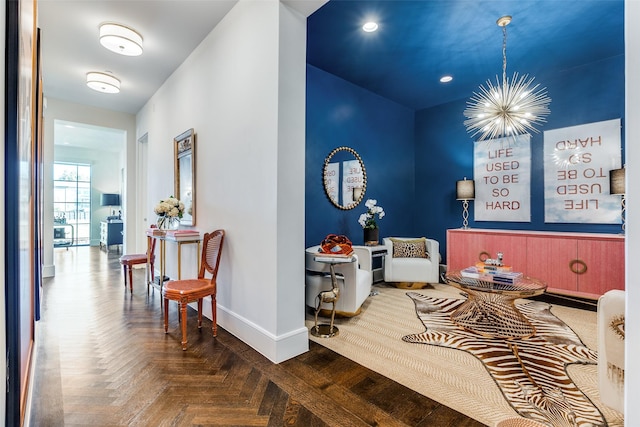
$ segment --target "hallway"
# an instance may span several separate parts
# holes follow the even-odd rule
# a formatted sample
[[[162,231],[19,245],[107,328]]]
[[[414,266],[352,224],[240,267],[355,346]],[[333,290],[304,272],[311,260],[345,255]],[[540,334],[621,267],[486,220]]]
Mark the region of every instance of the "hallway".
[[[310,352],[276,365],[221,328],[216,339],[211,336],[210,321],[204,318],[202,330],[197,332],[195,310],[189,310],[188,330],[189,348],[183,352],[180,346],[180,333],[175,304],[170,305],[170,331],[165,336],[158,289],[146,294],[143,269],[134,270],[134,295],[125,290],[116,250],[108,254],[96,247],[55,249],[56,277],[44,281],[42,317],[37,326],[37,361],[30,426],[188,426],[192,425],[313,426],[480,426],[483,425],[377,374],[319,345],[310,342]]]

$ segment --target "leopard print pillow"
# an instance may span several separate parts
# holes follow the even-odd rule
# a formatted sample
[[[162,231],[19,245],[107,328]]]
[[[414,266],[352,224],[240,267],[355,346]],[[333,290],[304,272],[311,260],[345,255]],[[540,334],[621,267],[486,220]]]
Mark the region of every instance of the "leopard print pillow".
[[[390,238],[393,244],[393,251],[392,256],[395,258],[430,258],[429,254],[426,249],[426,238],[407,240],[398,239],[394,238]]]

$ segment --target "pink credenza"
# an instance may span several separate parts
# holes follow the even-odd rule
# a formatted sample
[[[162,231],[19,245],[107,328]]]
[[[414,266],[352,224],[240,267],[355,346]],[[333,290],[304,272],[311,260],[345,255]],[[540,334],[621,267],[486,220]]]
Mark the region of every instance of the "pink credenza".
[[[514,271],[519,271],[528,276],[545,281],[548,287],[546,292],[592,299],[596,299],[609,290],[615,289],[625,290],[625,266],[624,235],[585,233],[570,233],[479,229],[449,229],[447,233],[447,270],[460,270],[486,258],[496,258],[498,252],[503,252],[504,263],[513,267]]]

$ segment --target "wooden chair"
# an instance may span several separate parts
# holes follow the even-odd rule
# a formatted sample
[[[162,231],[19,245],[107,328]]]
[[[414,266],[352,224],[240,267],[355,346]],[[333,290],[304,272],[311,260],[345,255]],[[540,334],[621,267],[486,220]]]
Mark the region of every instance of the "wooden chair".
[[[127,275],[129,278],[129,283],[131,294],[133,291],[133,279],[132,270],[134,265],[143,264],[149,264],[151,277],[152,282],[154,279],[154,272],[155,250],[156,239],[149,236],[147,238],[147,243],[148,253],[140,254],[132,254],[120,256],[120,262],[123,267],[124,277],[124,285],[126,290],[127,282]],[[150,227],[153,228],[157,228],[155,224]]]
[[[187,305],[191,302],[198,301],[198,329],[202,327],[202,307],[203,297],[211,296],[212,316],[212,325],[213,337],[217,336],[216,289],[217,291],[216,279],[222,251],[224,236],[224,230],[216,230],[211,233],[206,233],[203,238],[202,256],[197,279],[175,280],[167,282],[162,289],[162,293],[164,305],[164,323],[165,333],[168,333],[168,300],[178,301],[179,306],[182,334],[182,349],[186,351],[187,343]],[[207,272],[212,276],[208,279],[204,277]]]

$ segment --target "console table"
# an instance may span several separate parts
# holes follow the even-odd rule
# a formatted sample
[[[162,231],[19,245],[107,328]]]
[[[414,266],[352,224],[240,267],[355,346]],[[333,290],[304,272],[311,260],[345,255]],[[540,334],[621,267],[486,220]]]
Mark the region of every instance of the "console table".
[[[608,234],[477,229],[449,229],[447,233],[447,269],[450,271],[463,269],[487,258],[496,258],[498,252],[504,253],[504,262],[527,276],[535,277],[548,284],[547,293],[577,297],[596,300],[607,291],[611,289],[625,290],[625,256],[624,251],[625,239],[624,235]]]
[[[159,284],[160,290],[162,290],[166,269],[166,241],[177,244],[177,280],[181,280],[182,248],[183,245],[193,244],[197,245],[196,259],[197,267],[197,271],[199,271],[200,265],[200,246],[202,239],[200,236],[191,236],[187,238],[178,238],[156,229],[156,230],[151,229],[146,232],[148,244],[147,251],[148,257],[151,255],[151,239],[158,239],[159,243],[159,263],[160,269]],[[150,275],[147,269],[147,283],[150,283]],[[147,266],[150,266],[150,260],[148,259]]]

